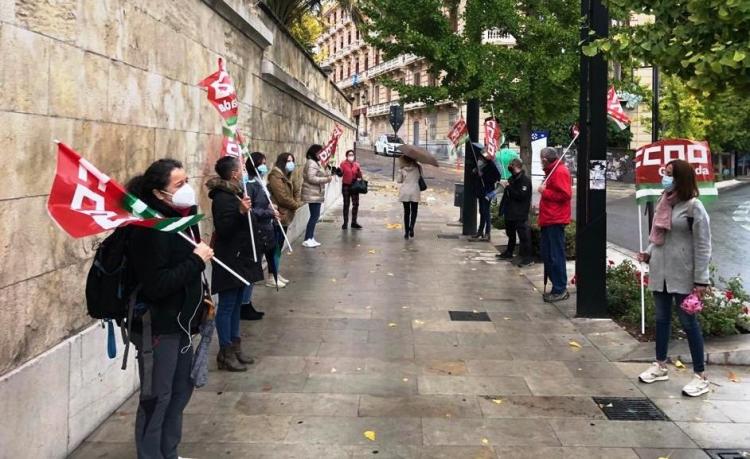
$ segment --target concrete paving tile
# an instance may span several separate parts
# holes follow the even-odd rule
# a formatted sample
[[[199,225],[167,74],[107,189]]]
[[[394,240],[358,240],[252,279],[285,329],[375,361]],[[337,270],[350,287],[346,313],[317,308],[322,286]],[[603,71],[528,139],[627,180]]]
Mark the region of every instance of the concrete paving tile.
[[[547,361],[551,360],[568,361],[606,361],[606,359],[600,351],[592,347],[577,348],[567,345],[561,346],[542,345],[510,348],[510,352],[514,359],[523,360],[532,360]]]
[[[466,364],[462,361],[426,361],[422,363],[422,374],[429,374],[449,376],[460,376],[467,375],[467,371]]]
[[[436,360],[442,359],[447,360],[464,360],[480,358],[491,360],[512,360],[510,350],[504,346],[495,345],[479,346],[464,346],[458,345],[448,346],[426,345],[414,345],[417,361]]]
[[[492,447],[476,446],[441,446],[437,447],[425,447],[420,450],[417,457],[420,459],[454,459],[458,458],[473,459],[496,459],[496,455]]]
[[[385,445],[422,445],[422,427],[420,418],[372,418],[320,417],[302,416],[292,418],[289,432],[286,438],[286,443],[300,443],[350,445],[366,445],[370,447]],[[373,431],[376,435],[375,441],[371,441],[364,436],[364,431]]]
[[[568,361],[564,363],[573,376],[584,378],[603,378],[616,379],[618,378],[625,379],[629,378],[616,366],[609,362],[572,361]]]
[[[356,416],[359,402],[359,395],[337,394],[316,394],[282,393],[277,394],[269,393],[239,393],[235,401],[223,410],[216,410],[215,415],[223,412],[247,416],[254,415],[304,415],[327,416]]]
[[[619,447],[633,448],[637,447],[676,448],[696,448],[695,443],[675,424],[670,422],[650,421],[611,421],[605,420],[597,421],[570,419],[553,419],[549,421],[557,436],[564,446]]]
[[[315,458],[338,459],[347,459],[351,456],[343,447],[334,445],[299,444],[277,443],[219,443],[215,442],[207,443],[200,443],[182,442],[180,448],[180,454],[189,457],[204,458],[231,457],[237,457],[251,459],[304,459]]]
[[[109,443],[100,442],[86,441],[79,446],[69,457],[69,459],[108,459],[131,458],[137,456],[135,444],[132,439],[127,442],[117,443],[107,442]],[[182,447],[179,449],[182,451]]]
[[[550,459],[639,459],[636,454],[631,448],[582,448],[560,447],[534,447],[528,448],[524,447],[504,448],[497,447],[496,450],[498,459],[535,459],[539,458]]]
[[[414,331],[450,332],[469,333],[495,333],[496,329],[492,322],[473,322],[451,321],[448,316],[447,312],[445,312],[445,318],[436,318],[432,316],[424,315],[415,316],[412,325]]]
[[[254,357],[265,356],[310,356],[316,354],[319,346],[319,342],[289,341],[273,341],[247,342],[243,341],[243,346],[247,353]]]
[[[437,395],[421,396],[399,397],[362,395],[360,399],[359,412],[359,417],[446,417],[450,418],[459,417],[483,417],[475,396],[451,396]]]
[[[344,343],[351,344],[366,343],[367,339],[368,331],[364,330],[315,330],[317,329],[303,330],[296,329],[290,330],[282,334],[280,341],[298,341],[315,342]]]
[[[715,406],[722,414],[730,419],[734,422],[741,423],[750,423],[750,402],[746,401],[726,401],[712,400],[711,405]]]
[[[643,395],[632,381],[622,378],[613,379],[603,378],[596,379],[586,378],[553,379],[534,377],[525,377],[525,379],[533,395],[544,396],[599,396],[622,397],[642,397]]]
[[[263,392],[286,393],[301,392],[307,378],[307,374],[293,374],[280,376],[275,374],[261,375],[246,373],[221,374],[224,385],[222,391],[227,392]]]
[[[262,375],[281,374],[293,374],[305,372],[306,362],[304,357],[292,356],[260,356],[255,359],[254,364],[248,366],[248,372],[252,374]]]
[[[425,418],[422,422],[425,445],[455,445],[484,446],[496,445],[501,446],[559,446],[560,444],[554,432],[546,420],[502,419],[457,419]]]
[[[196,429],[189,426],[183,426],[183,432],[189,432],[190,439],[197,443],[207,443],[216,442],[221,443],[230,442],[241,443],[274,442],[282,441],[286,436],[289,430],[290,416],[246,416],[223,413],[218,415],[203,416],[204,420],[200,427]]]
[[[732,419],[725,415],[715,402],[699,398],[694,398],[683,397],[674,399],[651,399],[672,421],[697,422],[732,422]]]
[[[490,396],[486,397],[477,397],[483,414],[487,418],[570,418],[603,419],[607,418],[590,397],[534,396]]]
[[[750,423],[734,423],[730,424],[724,423],[679,422],[676,424],[702,448],[720,448],[724,449],[735,448],[750,448]]]
[[[545,343],[539,335],[530,333],[508,332],[500,333],[487,333],[483,334],[461,333],[458,334],[458,344],[462,346],[478,347],[482,346],[504,346],[509,348],[523,346],[537,346]]]
[[[354,459],[373,458],[384,459],[419,459],[421,447],[410,445],[371,445],[369,446],[342,446],[348,453],[350,458]]]
[[[544,335],[544,340],[551,346],[556,348],[563,347],[571,347],[570,343],[574,342],[585,348],[592,347],[591,342],[587,339],[585,335],[578,333],[565,333],[561,334],[550,334]]]
[[[303,388],[305,393],[326,393],[359,394],[405,396],[417,394],[417,383],[415,378],[407,378],[405,382],[403,376],[399,375],[353,375],[323,374],[312,374]]]
[[[543,362],[537,361],[515,360],[467,360],[466,363],[469,375],[482,376],[530,376],[552,378],[569,378],[574,376],[564,362],[552,361],[547,361]]]
[[[305,357],[306,365],[305,372],[309,374],[364,374],[366,366],[367,359],[363,357],[356,358],[350,357]]]
[[[414,348],[412,344],[407,342],[393,342],[389,343],[367,343],[352,345],[341,343],[322,343],[317,353],[317,357],[367,357],[387,359],[410,359],[414,358]]]
[[[495,324],[498,332],[507,332],[536,333],[541,337],[547,334],[555,334],[576,333],[578,332],[572,323],[568,320],[540,320],[524,322],[516,322],[512,321],[507,321],[499,322]]]
[[[432,332],[420,330],[413,331],[414,344],[431,345],[452,345],[459,344],[459,335],[464,335],[463,333],[443,332]]]
[[[667,457],[671,459],[709,459],[709,456],[703,451],[699,449],[659,449],[637,448],[635,450],[640,459],[655,459]]]
[[[447,376],[423,375],[418,378],[419,393],[424,395],[437,394],[493,395],[498,394],[507,395],[530,395],[530,391],[522,377],[502,377],[472,376]]]

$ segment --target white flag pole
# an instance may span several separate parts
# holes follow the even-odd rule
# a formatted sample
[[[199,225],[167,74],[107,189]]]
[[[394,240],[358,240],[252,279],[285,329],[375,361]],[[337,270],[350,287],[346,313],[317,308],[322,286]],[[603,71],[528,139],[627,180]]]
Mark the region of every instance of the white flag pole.
[[[246,286],[250,286],[250,283],[220,260],[214,257],[210,260],[223,268],[228,272],[234,276],[239,280]],[[190,237],[181,232],[177,232],[181,237],[193,245],[193,246],[198,247],[198,243],[196,242]]]
[[[577,139],[579,137],[579,133],[577,133],[573,138],[570,143],[565,150],[564,150],[562,155],[549,174],[548,173],[541,185],[544,186],[549,177],[553,174],[556,169],[563,160],[569,151],[573,144]]]
[[[640,276],[641,312],[641,333],[645,335],[645,296],[644,273],[644,263],[639,260]],[[643,239],[642,216],[642,209],[640,204],[638,204],[638,217],[639,239],[639,257],[643,250]]]

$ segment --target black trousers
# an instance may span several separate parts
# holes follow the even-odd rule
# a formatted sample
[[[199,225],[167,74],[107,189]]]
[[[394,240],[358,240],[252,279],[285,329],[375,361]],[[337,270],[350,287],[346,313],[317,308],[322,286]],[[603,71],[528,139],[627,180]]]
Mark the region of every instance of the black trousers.
[[[343,205],[343,210],[344,224],[348,224],[349,219],[349,215],[350,203],[351,205],[351,209],[352,223],[357,223],[358,210],[359,206],[359,193],[351,193],[351,185],[342,185]]]
[[[523,258],[531,258],[532,254],[531,245],[531,235],[530,228],[528,224],[528,220],[505,220],[505,229],[508,240],[506,252],[511,254],[514,252],[516,244],[516,233],[520,241],[520,248],[519,255]]]
[[[419,202],[402,202],[404,210],[404,229],[407,234],[410,230],[413,231],[417,217]]]

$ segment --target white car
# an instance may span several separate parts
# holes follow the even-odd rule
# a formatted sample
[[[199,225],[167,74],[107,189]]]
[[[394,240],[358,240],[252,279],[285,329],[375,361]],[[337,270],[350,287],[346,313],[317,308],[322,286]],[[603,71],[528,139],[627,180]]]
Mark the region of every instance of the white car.
[[[403,140],[399,137],[395,135],[391,134],[384,134],[379,136],[375,144],[375,153],[379,155],[388,156],[399,156],[398,149],[403,144]]]

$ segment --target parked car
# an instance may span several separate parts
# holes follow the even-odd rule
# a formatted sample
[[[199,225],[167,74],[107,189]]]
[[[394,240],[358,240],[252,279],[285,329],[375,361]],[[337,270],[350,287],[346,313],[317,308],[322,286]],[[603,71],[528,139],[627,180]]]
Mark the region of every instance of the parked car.
[[[390,134],[388,135],[384,134],[379,136],[375,144],[375,153],[379,155],[388,156],[399,156],[398,148],[404,143],[402,139],[395,135]]]

